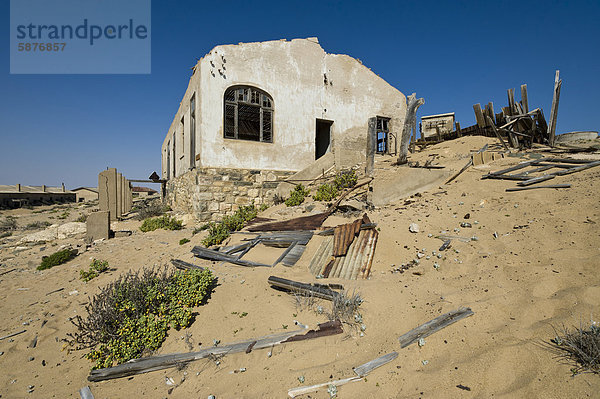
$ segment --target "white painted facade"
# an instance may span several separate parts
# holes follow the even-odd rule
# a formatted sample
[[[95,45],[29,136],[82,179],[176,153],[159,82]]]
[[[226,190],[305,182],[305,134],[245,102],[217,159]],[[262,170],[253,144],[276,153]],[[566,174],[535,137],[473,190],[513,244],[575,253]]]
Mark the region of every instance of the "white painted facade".
[[[182,101],[162,145],[162,178],[169,179],[183,174],[192,168],[226,168],[295,171],[301,170],[315,160],[316,120],[321,119],[333,122],[330,128],[331,149],[338,167],[352,166],[365,160],[369,117],[377,116],[390,118],[390,131],[400,137],[406,111],[405,96],[355,59],[346,55],[327,54],[319,44],[317,38],[287,40],[217,46],[197,63]],[[224,138],[224,92],[235,85],[249,85],[267,93],[273,98],[273,143]],[[191,149],[191,120],[190,103],[195,96],[195,148]]]

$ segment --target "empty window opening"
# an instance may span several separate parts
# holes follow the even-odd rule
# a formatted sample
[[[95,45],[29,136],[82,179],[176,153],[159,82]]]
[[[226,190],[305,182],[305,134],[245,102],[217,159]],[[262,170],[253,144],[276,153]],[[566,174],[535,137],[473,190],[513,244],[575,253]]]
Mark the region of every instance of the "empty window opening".
[[[388,142],[389,144],[389,126],[388,128],[390,118],[377,117],[376,127],[377,137],[377,148],[376,152],[382,154],[389,153]]]
[[[189,157],[190,161],[189,166],[192,170],[195,166],[195,132],[196,128],[195,109],[195,94],[191,97],[190,104],[190,150]]]
[[[330,151],[331,135],[331,128],[333,121],[318,119],[316,121],[315,148],[315,159],[318,159]]]
[[[263,91],[252,87],[244,86],[236,86],[226,90],[224,97],[224,137],[226,138],[266,142],[273,142],[273,102],[272,97]]]

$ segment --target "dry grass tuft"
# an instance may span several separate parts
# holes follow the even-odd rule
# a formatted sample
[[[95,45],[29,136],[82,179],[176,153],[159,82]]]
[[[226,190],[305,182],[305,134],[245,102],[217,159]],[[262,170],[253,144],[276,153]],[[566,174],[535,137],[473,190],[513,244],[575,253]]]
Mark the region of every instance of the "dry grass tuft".
[[[549,342],[550,347],[557,353],[557,357],[566,363],[572,365],[571,372],[575,375],[583,373],[589,373],[600,374],[600,325],[596,322],[592,322],[588,328],[582,324],[570,330],[564,326],[558,330],[553,327],[557,336]]]

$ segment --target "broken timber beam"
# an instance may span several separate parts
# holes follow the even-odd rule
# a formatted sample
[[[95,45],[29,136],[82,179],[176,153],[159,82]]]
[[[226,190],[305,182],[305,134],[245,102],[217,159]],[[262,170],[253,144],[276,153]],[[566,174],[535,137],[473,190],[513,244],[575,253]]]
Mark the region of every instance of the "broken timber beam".
[[[328,288],[286,279],[274,276],[269,276],[268,281],[273,286],[304,295],[308,295],[332,301],[339,296],[339,293]]]
[[[223,261],[235,264],[242,266],[257,267],[271,267],[271,265],[256,262],[240,259],[237,257],[224,253],[198,246],[195,246],[191,252],[197,257],[204,259],[215,261]]]
[[[548,136],[549,145],[554,147],[555,141],[555,135],[557,119],[558,108],[561,88],[562,84],[562,80],[559,79],[559,70],[556,70],[552,104],[551,110],[550,119],[547,132]]]
[[[203,267],[197,266],[193,264],[177,259],[172,259],[170,260],[174,267],[184,270],[205,270],[205,268]]]
[[[412,330],[399,337],[399,341],[402,349],[417,341],[421,338],[424,338],[458,321],[474,314],[470,308],[459,308],[459,309],[446,313]]]
[[[456,173],[443,184],[447,184],[449,183],[455,179],[466,170],[473,164],[473,159],[471,158],[463,168]],[[482,148],[477,151],[477,153],[480,153],[484,151],[488,148],[488,144],[485,144]]]
[[[522,187],[516,187],[508,188],[504,191],[509,192],[522,191],[527,190],[543,188],[556,188],[554,189],[563,188],[570,188],[572,184],[557,184],[555,185],[536,186]]]
[[[250,346],[253,350],[265,348],[284,343],[342,333],[341,321],[335,321],[319,324],[316,330],[309,330],[307,333],[305,328],[298,330],[273,334],[259,338],[206,349],[196,352],[169,354],[131,360],[127,362],[113,367],[93,370],[89,373],[88,380],[93,382],[125,377],[173,367],[193,361],[202,359],[214,355],[222,355],[234,353],[245,352]]]
[[[491,119],[491,118],[488,117],[488,120],[492,128],[492,129],[506,151],[510,151],[506,144],[504,142],[497,130],[496,127]]]

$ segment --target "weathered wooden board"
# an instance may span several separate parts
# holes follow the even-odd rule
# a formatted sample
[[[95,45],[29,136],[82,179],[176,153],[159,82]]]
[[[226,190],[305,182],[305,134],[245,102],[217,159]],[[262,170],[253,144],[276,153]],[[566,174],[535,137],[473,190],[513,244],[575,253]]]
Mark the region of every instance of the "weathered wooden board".
[[[458,321],[474,314],[470,308],[459,308],[459,309],[446,313],[412,330],[402,335],[399,339],[402,349],[417,341],[421,338],[424,338]]]

